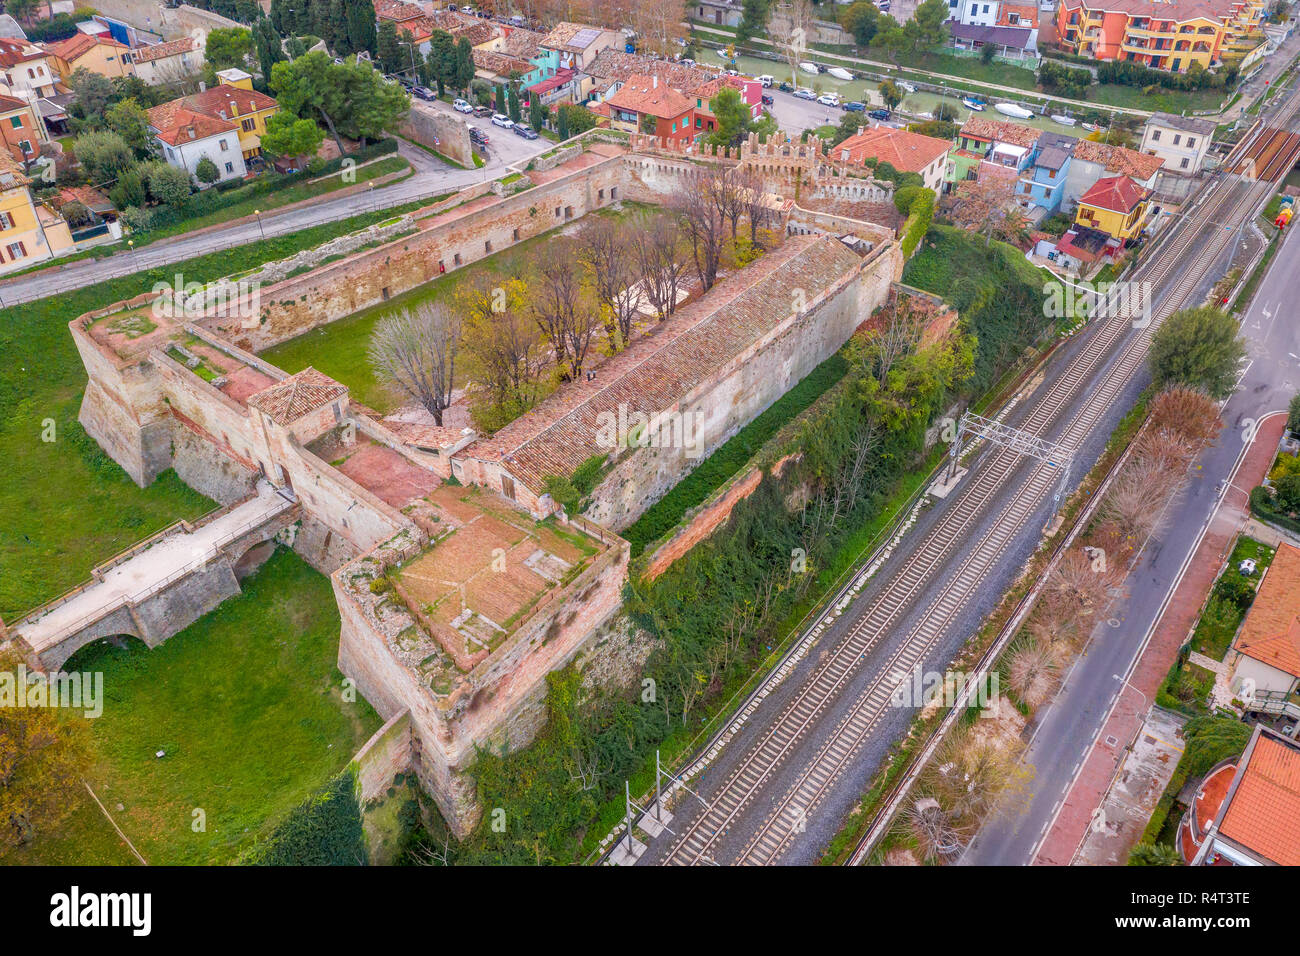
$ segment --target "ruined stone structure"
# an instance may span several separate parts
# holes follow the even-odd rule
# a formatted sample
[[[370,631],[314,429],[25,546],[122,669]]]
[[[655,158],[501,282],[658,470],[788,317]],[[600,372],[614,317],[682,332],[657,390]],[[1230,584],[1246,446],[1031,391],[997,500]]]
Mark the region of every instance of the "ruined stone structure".
[[[506,196],[476,188],[411,219],[417,230],[295,276],[290,271],[248,301],[174,318],[164,295],[147,295],[82,316],[69,326],[90,378],[79,418],[89,434],[143,486],[172,466],[185,482],[226,504],[243,500],[260,481],[294,502],[294,520],[281,539],[331,577],[342,620],[339,667],[387,722],[371,784],[406,758],[458,834],[470,832],[480,812],[467,771],[478,747],[521,747],[544,720],[545,675],[572,662],[594,682],[632,677],[648,651],[618,617],[629,548],[615,533],[845,342],[855,327],[884,302],[904,263],[891,229],[826,213],[808,216],[808,228],[788,229],[793,184],[838,180],[819,148],[751,145],[737,161],[767,164],[783,186],[781,225],[790,237],[600,365],[488,439],[429,426],[395,430],[352,407],[347,387],[310,368],[291,376],[253,354],[624,199],[655,204],[697,169],[698,157],[627,151],[601,142],[527,189]],[[564,476],[596,454],[609,458],[586,515],[566,515],[543,490],[548,475]],[[691,429],[665,445],[643,440],[665,425]],[[649,424],[619,434],[619,414],[644,416]]]

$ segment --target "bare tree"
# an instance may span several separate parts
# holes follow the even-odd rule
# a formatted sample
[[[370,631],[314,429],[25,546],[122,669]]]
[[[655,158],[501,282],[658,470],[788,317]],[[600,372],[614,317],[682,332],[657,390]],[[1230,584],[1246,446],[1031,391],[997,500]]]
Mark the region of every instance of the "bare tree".
[[[917,348],[922,338],[925,322],[924,314],[912,307],[910,297],[896,294],[882,307],[879,324],[873,327],[867,340],[868,348],[864,354],[864,360],[870,363],[871,369],[878,380],[883,382],[896,362]]]
[[[535,321],[554,347],[557,365],[566,366],[565,378],[579,379],[596,326],[592,313],[584,307],[581,283],[581,267],[571,242],[555,239],[543,245],[535,279],[535,293],[532,297],[532,310]]]
[[[637,300],[635,287],[636,271],[632,244],[621,225],[608,218],[594,218],[579,233],[579,254],[591,271],[593,287],[597,298],[604,311],[603,322],[611,353],[617,352],[630,342]]]
[[[921,796],[908,806],[905,814],[907,823],[917,841],[923,860],[954,859],[962,852],[974,829],[969,825],[962,823],[933,796]]]
[[[797,74],[799,64],[805,57],[814,17],[813,5],[809,0],[794,0],[782,11],[790,18],[790,29],[786,37],[778,42],[791,68],[792,78]]]
[[[542,373],[546,362],[546,350],[541,331],[537,323],[522,312],[518,294],[512,294],[513,289],[484,274],[466,287],[462,295],[467,317],[464,330],[464,346],[473,358],[483,387],[488,391],[494,404],[499,406],[513,400],[526,409],[536,402]]]
[[[1101,508],[1101,515],[1125,529],[1131,547],[1137,547],[1157,528],[1163,509],[1175,483],[1170,473],[1158,463],[1137,457],[1128,462],[1114,481]]]
[[[1009,649],[1007,670],[1008,682],[1012,690],[1029,706],[1036,707],[1046,701],[1055,687],[1058,673],[1057,659],[1050,645],[1027,637],[1022,637]]]
[[[949,215],[958,226],[978,232],[986,238],[986,244],[993,238],[1005,238],[1017,231],[1022,224],[1023,215],[1015,205],[1015,178],[987,171],[980,179],[964,181],[957,184],[949,202]]]
[[[738,167],[736,173],[738,189],[743,206],[743,210],[749,224],[750,241],[753,246],[759,247],[759,231],[766,228],[772,215],[768,203],[767,181],[755,167],[748,166],[743,168]]]
[[[681,178],[678,187],[669,198],[668,207],[679,216],[683,233],[690,245],[696,270],[704,291],[708,291],[715,284],[720,264],[724,238],[724,221],[714,197],[717,191],[715,182],[722,174],[715,166],[699,167],[690,174]]]
[[[737,238],[739,222],[747,207],[747,203],[740,176],[734,168],[720,171],[716,176],[710,177],[707,183],[710,188],[710,198],[716,207],[720,217],[727,222],[733,242]]]
[[[681,231],[679,220],[673,216],[658,213],[640,218],[633,228],[632,250],[640,280],[640,288],[661,321],[676,310],[682,275],[686,262],[680,253]]]
[[[1204,392],[1183,386],[1172,386],[1161,391],[1151,402],[1151,418],[1158,426],[1170,428],[1188,440],[1194,448],[1216,437],[1222,426],[1217,405]]]
[[[460,343],[461,321],[450,309],[439,303],[425,303],[412,310],[405,309],[379,322],[372,335],[368,353],[371,364],[378,377],[420,403],[433,417],[437,425],[443,425],[443,412],[450,405],[454,384],[456,359]]]

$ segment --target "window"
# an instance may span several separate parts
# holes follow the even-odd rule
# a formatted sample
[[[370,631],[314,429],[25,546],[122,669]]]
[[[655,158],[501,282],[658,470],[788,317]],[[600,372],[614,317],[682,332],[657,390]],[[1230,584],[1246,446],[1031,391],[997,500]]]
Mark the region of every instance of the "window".
[[[1187,148],[1195,148],[1196,144],[1196,140],[1195,137],[1191,137],[1189,136],[1187,140]]]
[[[27,70],[29,78],[35,78],[36,74],[32,68],[28,68]]]
[[[227,162],[224,167],[227,174],[233,174],[233,163]]]
[[[241,128],[247,132],[252,132],[255,128],[255,121],[252,119],[245,119],[241,121]]]
[[[491,240],[484,241],[484,246],[485,254],[490,254],[493,250]]]
[[[18,145],[21,151],[25,154],[33,153],[33,150],[30,141],[26,140],[21,140]]]
[[[10,229],[14,227],[15,221],[12,215],[8,212],[0,212],[0,231]]]
[[[6,250],[10,259],[14,260],[26,257],[25,245],[21,241],[7,245]]]
[[[1189,158],[1184,157],[1181,161],[1180,168],[1186,169],[1189,165]]]
[[[228,151],[228,142],[224,138],[219,141],[219,147],[221,151]]]
[[[512,240],[517,242],[520,238],[520,231],[518,228],[514,228],[512,232]]]
[[[1152,131],[1152,135],[1151,137],[1153,142],[1157,142],[1160,141],[1160,130],[1157,129]]]
[[[1181,134],[1175,134],[1173,140],[1173,145],[1177,146],[1180,142],[1181,138]]]
[[[23,128],[23,121],[21,116],[14,116],[10,118],[11,127],[15,129]]]

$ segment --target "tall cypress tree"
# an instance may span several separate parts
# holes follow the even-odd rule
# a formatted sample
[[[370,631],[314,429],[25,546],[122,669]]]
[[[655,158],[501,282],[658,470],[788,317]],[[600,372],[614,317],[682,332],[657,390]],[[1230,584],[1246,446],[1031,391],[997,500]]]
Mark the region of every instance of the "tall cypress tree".
[[[376,51],[377,37],[375,10],[371,0],[348,0],[346,11],[347,35],[351,48],[350,52],[356,53],[365,50],[374,56]]]

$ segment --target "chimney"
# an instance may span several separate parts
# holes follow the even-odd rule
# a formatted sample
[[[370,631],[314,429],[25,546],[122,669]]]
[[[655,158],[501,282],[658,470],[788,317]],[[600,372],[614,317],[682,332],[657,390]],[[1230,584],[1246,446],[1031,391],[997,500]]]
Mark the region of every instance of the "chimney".
[[[657,73],[652,76],[652,88],[657,89],[658,77]]]

